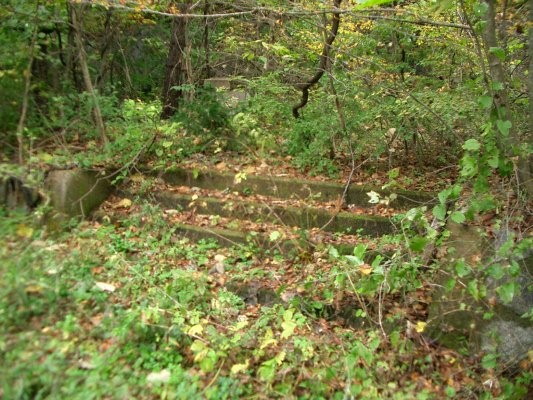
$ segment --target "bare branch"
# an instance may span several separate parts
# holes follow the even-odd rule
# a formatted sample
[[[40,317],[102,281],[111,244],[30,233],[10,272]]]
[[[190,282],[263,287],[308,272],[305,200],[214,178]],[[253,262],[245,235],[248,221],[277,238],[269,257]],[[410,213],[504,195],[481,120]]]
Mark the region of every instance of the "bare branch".
[[[265,7],[256,7],[240,11],[220,13],[214,13],[209,15],[192,13],[177,13],[165,12],[152,9],[140,5],[136,7],[113,3],[107,3],[103,1],[96,2],[95,0],[73,0],[74,3],[86,4],[130,12],[138,12],[147,14],[151,14],[175,18],[192,18],[211,19],[247,16],[262,13],[268,13],[280,16],[314,16],[326,14],[349,15],[360,19],[377,20],[384,20],[407,24],[435,26],[459,29],[471,30],[470,26],[462,24],[437,21],[422,19],[408,19],[396,18],[375,14],[366,14],[359,10],[349,9],[340,10],[335,8],[313,11],[298,9],[282,11],[276,9]],[[385,8],[381,9],[368,10],[375,13],[380,12],[390,13],[396,11],[393,9]]]

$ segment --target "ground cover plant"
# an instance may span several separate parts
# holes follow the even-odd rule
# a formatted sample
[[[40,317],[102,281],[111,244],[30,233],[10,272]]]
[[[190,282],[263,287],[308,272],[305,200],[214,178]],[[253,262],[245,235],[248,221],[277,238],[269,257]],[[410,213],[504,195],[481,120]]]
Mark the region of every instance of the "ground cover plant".
[[[32,226],[27,217],[2,218],[2,239],[6,245],[2,253],[2,388],[4,398],[96,398],[109,397],[175,398],[200,397],[210,398],[263,397],[342,398],[349,396],[365,398],[453,398],[469,396],[519,398],[527,389],[528,374],[512,380],[498,378],[499,371],[492,363],[430,344],[422,334],[430,288],[425,280],[432,274],[418,274],[416,264],[396,263],[385,280],[391,289],[382,293],[376,265],[371,275],[354,260],[365,255],[362,246],[346,259],[331,249],[291,259],[259,252],[251,247],[223,249],[210,242],[194,244],[176,236],[161,210],[139,202],[124,209],[120,199],[112,199],[107,205],[107,219],[78,224],[67,233],[50,234]],[[233,286],[244,282],[263,283],[279,299],[261,304],[239,296]],[[213,265],[224,263],[223,273],[213,272]],[[494,386],[488,389],[485,382],[490,379]],[[378,306],[383,310],[378,325]]]
[[[532,1],[460,0],[196,1],[42,1],[5,0],[0,8],[0,240],[0,397],[5,399],[200,398],[522,399],[531,397],[533,356],[531,295],[533,78]],[[114,194],[91,214],[59,216],[49,182],[53,173],[86,170],[115,186]],[[279,189],[263,192],[254,180],[258,175],[276,182],[289,181],[288,197]],[[201,186],[205,174],[226,179],[221,187]],[[340,218],[371,222],[333,230]],[[191,175],[187,183],[173,183],[171,177],[181,171]],[[456,326],[438,320],[458,314]],[[370,232],[372,223],[385,231]],[[487,326],[508,328],[486,332]],[[350,198],[357,187],[362,197]]]

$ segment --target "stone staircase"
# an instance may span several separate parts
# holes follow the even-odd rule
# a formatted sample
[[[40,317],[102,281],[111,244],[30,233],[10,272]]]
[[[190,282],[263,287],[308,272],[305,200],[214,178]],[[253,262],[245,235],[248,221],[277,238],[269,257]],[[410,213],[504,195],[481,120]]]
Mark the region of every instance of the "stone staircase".
[[[352,185],[346,190],[343,184],[327,182],[293,179],[282,177],[235,174],[214,171],[204,172],[177,168],[160,175],[156,187],[149,192],[150,201],[160,205],[175,224],[177,233],[194,241],[202,239],[214,239],[222,246],[242,245],[252,243],[266,250],[276,250],[286,253],[296,250],[307,250],[331,244],[338,248],[341,253],[351,253],[355,245],[373,238],[395,232],[395,226],[391,219],[394,214],[409,208],[431,203],[434,197],[431,193],[400,191],[394,191],[398,198],[388,207],[369,203],[368,191],[374,191],[385,197],[391,193],[373,187]],[[344,191],[345,203],[340,207]]]

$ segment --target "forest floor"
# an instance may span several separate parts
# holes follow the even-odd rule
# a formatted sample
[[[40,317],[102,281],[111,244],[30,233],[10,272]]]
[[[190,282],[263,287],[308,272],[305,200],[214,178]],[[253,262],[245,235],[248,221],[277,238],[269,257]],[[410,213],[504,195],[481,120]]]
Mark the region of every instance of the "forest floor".
[[[297,230],[278,224],[254,221],[235,226],[250,233],[248,242],[223,247],[210,238],[194,242],[175,231],[177,222],[212,228],[233,226],[231,219],[160,206],[150,198],[150,192],[168,189],[166,183],[134,174],[123,190],[107,200],[94,217],[57,231],[36,226],[24,214],[0,219],[0,240],[5,243],[1,250],[0,323],[4,332],[0,340],[0,398],[59,398],[80,399],[103,398],[191,398],[428,399],[527,398],[527,381],[507,374],[478,354],[447,349],[425,336],[424,331],[433,292],[435,267],[413,263],[409,253],[402,252],[402,236],[369,237]],[[310,177],[287,165],[289,159],[258,161],[254,158],[219,156],[213,159],[198,155],[180,166],[191,169],[323,180],[332,180],[324,176]],[[455,170],[434,171],[420,167],[405,167],[395,183],[397,188],[435,192],[453,182]],[[334,180],[344,185],[351,174],[353,185],[371,184],[379,187],[391,182],[385,169],[370,166],[352,171],[349,167]],[[266,235],[273,244],[281,238],[310,240],[316,234],[325,246],[298,247],[287,254],[274,245],[266,249],[253,240],[257,233]],[[273,201],[260,195],[223,194],[176,186],[172,190],[181,195],[261,202]],[[373,208],[352,208],[352,213],[388,217],[402,212],[386,205]],[[336,251],[335,240],[352,242],[356,249],[347,258]],[[310,205],[334,212],[339,211],[338,203],[313,201]],[[389,265],[373,251],[395,255]],[[382,280],[384,266],[391,273]],[[520,368],[532,368],[527,360]],[[293,199],[291,206],[304,206]]]

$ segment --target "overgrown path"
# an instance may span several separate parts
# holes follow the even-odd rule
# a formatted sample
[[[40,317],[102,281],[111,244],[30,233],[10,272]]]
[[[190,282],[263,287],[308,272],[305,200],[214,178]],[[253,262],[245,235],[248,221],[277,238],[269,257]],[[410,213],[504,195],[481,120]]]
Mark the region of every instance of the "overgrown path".
[[[293,250],[307,251],[330,244],[339,247],[343,253],[351,253],[355,245],[371,238],[393,233],[395,229],[394,217],[403,210],[413,207],[432,204],[434,196],[430,193],[399,190],[393,193],[380,188],[364,186],[346,186],[335,183],[240,173],[233,174],[214,171],[200,171],[179,168],[161,175],[149,190],[145,188],[143,194],[145,198],[162,206],[173,220],[182,234],[195,240],[210,238],[225,246],[252,242],[265,249],[278,250],[284,253]],[[140,187],[134,185],[123,194],[131,196],[140,191]],[[139,182],[145,179],[138,176],[132,180]]]
[[[0,232],[8,245],[0,257],[4,277],[0,285],[2,297],[2,364],[13,368],[1,368],[2,396],[15,399],[19,392],[28,398],[257,398],[412,399],[468,398],[487,391],[482,382],[496,378],[481,368],[477,355],[459,354],[430,341],[422,334],[433,289],[420,267],[401,251],[398,235],[387,235],[399,229],[405,208],[431,202],[431,194],[398,192],[398,207],[385,203],[392,193],[381,192],[376,206],[369,203],[371,188],[352,186],[346,193],[346,203],[339,203],[345,185],[267,176],[178,170],[161,175],[153,174],[135,175],[87,221],[55,235],[31,229],[24,220],[10,220]],[[501,386],[489,389],[497,396]]]

